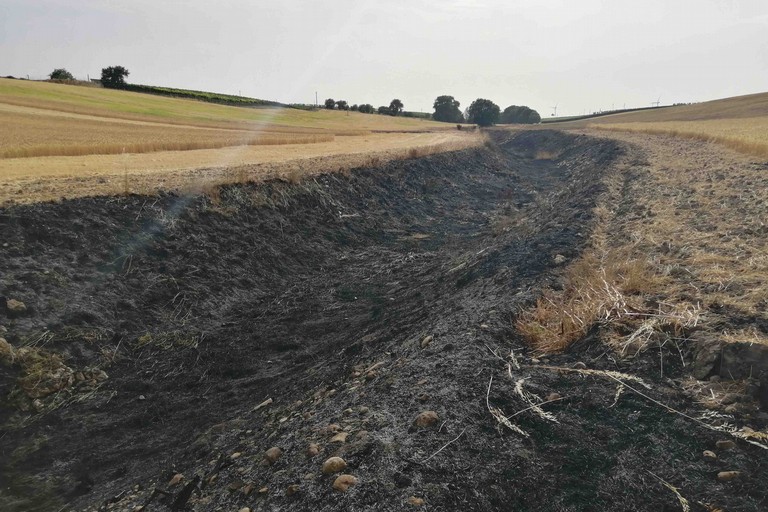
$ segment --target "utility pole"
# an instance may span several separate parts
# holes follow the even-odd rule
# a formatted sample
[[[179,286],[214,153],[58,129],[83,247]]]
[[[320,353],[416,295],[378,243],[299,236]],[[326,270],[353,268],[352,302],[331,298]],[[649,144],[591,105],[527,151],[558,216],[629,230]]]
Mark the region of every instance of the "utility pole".
[[[315,92],[315,105],[316,109],[318,105],[318,94],[316,90]]]

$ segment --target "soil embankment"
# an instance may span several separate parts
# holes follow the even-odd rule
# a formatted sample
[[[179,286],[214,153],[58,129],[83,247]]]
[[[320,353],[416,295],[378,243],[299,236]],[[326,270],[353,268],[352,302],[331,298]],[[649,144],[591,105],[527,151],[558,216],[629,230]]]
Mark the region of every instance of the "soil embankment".
[[[129,510],[146,503],[155,487],[172,493],[156,497],[144,510],[190,509],[201,510],[404,510],[423,503],[436,510],[676,510],[677,497],[659,481],[669,482],[697,500],[736,510],[758,510],[766,496],[758,483],[768,474],[764,454],[746,445],[733,448],[716,466],[700,457],[722,437],[628,390],[620,397],[615,380],[552,370],[551,366],[621,371],[643,378],[642,392],[693,416],[696,408],[672,380],[684,373],[678,359],[669,358],[661,375],[652,357],[618,362],[591,336],[565,354],[541,362],[526,352],[512,321],[518,309],[534,300],[539,287],[558,287],[559,266],[578,255],[589,239],[593,208],[603,189],[603,176],[620,161],[632,161],[632,149],[612,141],[545,131],[495,134],[489,147],[384,164],[381,168],[318,176],[293,184],[282,181],[223,187],[217,197],[139,196],[81,199],[0,209],[0,294],[26,304],[26,310],[5,311],[0,319],[12,348],[38,365],[14,363],[3,369],[0,449],[1,505],[10,510]],[[323,460],[340,455],[358,483],[344,493],[332,489],[335,476],[320,474]],[[202,489],[179,501],[185,483],[200,476]],[[725,469],[742,472],[736,482],[720,483],[713,476]],[[550,415],[537,413],[534,396],[547,397]],[[176,473],[186,476],[182,484],[166,487]],[[40,381],[23,379],[34,370]],[[306,453],[316,443],[319,455]]]

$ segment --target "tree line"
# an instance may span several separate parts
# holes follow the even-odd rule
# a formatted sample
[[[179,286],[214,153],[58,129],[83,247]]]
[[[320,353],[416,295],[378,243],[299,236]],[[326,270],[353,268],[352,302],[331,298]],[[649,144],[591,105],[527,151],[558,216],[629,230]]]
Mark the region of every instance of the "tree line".
[[[483,126],[489,126],[500,123],[505,124],[538,124],[541,120],[540,115],[534,110],[526,106],[511,105],[501,111],[499,106],[490,100],[479,98],[472,102],[463,113],[460,109],[460,102],[450,95],[441,95],[434,100],[432,119],[437,121],[461,124],[466,122]],[[324,101],[325,108],[330,110],[355,111],[363,113],[397,116],[404,113],[404,103],[399,99],[393,99],[388,106],[379,106],[377,110],[370,103],[349,105],[346,100],[336,100],[329,98]],[[130,72],[122,66],[110,66],[101,70],[101,82],[104,87],[111,88],[122,88],[126,87],[125,78]],[[57,68],[48,76],[53,80],[73,80],[72,74],[63,68]]]
[[[456,123],[462,123],[466,122],[483,126],[488,126],[499,123],[506,124],[535,124],[541,121],[540,115],[534,110],[526,106],[520,106],[512,105],[501,111],[499,106],[490,100],[481,98],[476,99],[463,113],[460,109],[460,103],[453,96],[443,95],[437,97],[433,105],[435,111],[432,117],[437,121]]]

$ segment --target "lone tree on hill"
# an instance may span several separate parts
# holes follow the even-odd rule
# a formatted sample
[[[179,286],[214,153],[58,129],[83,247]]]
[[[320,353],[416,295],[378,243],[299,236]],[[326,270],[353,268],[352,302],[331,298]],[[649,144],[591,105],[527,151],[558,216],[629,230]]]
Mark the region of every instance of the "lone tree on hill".
[[[538,112],[526,106],[517,106],[513,105],[506,108],[500,116],[500,122],[506,124],[536,124],[540,122],[541,118]]]
[[[64,68],[57,68],[49,75],[50,80],[74,80],[74,76],[70,72]]]
[[[335,100],[331,98],[329,98],[325,100],[324,105],[326,109],[334,109],[336,104]]]
[[[403,110],[404,106],[400,99],[393,99],[389,107],[389,114],[393,116],[396,116],[400,114]]]
[[[103,68],[101,74],[101,81],[103,86],[109,88],[120,88],[125,85],[125,77],[129,75],[129,71],[125,68],[121,66],[110,66],[112,67]]]
[[[499,106],[489,100],[479,98],[472,102],[472,103],[467,110],[467,117],[469,122],[482,126],[490,126],[498,122],[500,115],[500,110]]]
[[[455,100],[453,96],[445,95],[437,97],[433,105],[435,111],[432,117],[435,121],[438,121],[454,123],[460,123],[464,122],[464,118],[459,108],[461,102]]]

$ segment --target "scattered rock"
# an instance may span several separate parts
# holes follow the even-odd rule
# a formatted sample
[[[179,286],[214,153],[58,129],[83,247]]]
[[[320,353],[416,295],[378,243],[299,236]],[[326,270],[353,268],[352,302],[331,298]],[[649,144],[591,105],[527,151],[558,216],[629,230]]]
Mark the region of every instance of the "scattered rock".
[[[421,344],[420,344],[422,349],[423,349],[430,345],[433,340],[433,336],[432,335],[428,335],[422,339]]]
[[[235,492],[241,490],[244,486],[244,482],[241,480],[233,480],[227,487],[227,489],[231,492]]]
[[[355,411],[351,408],[348,408],[343,411],[343,414],[348,416],[353,414],[354,412]]]
[[[307,454],[309,457],[313,457],[317,456],[320,452],[320,448],[318,444],[314,443],[310,443],[307,449]]]
[[[429,401],[430,397],[430,395],[426,393],[423,393],[418,396],[417,395],[417,400],[421,402],[425,402]]]
[[[480,325],[480,327],[481,329],[486,330],[490,329],[490,326],[487,324],[484,323]]]
[[[326,427],[325,428],[326,433],[330,433],[328,434],[335,433],[341,431],[342,427],[338,424],[333,423],[335,424],[330,424]]]
[[[300,485],[296,484],[292,484],[287,487],[285,493],[286,496],[291,496],[299,492],[300,490]]]
[[[722,378],[738,380],[752,377],[768,371],[768,345],[758,343],[740,342],[734,343],[726,343],[722,344],[719,373]]]
[[[13,346],[3,338],[0,337],[0,362],[8,364],[12,364],[15,358],[15,350]]]
[[[273,464],[282,456],[283,452],[280,448],[276,447],[272,447],[265,452],[265,459],[270,465]]]
[[[553,393],[548,394],[546,398],[546,401],[551,401],[558,400],[562,398],[562,397],[563,396],[556,392],[551,392]]]
[[[177,485],[183,481],[184,479],[184,475],[180,473],[176,473],[171,479],[168,484],[168,487],[172,487]]]
[[[560,265],[562,265],[566,260],[565,256],[564,256],[560,254],[556,254],[553,259],[555,264]]]
[[[722,471],[717,474],[718,481],[725,482],[732,481],[741,477],[741,471]]]
[[[335,443],[345,443],[347,439],[348,435],[348,433],[344,432],[339,432],[339,433],[335,435],[331,438],[330,442]]]
[[[572,368],[575,369],[587,369],[587,365],[583,362],[580,361],[573,364]]]
[[[347,463],[343,458],[339,457],[330,457],[323,463],[322,468],[322,474],[330,474],[337,473],[343,471],[347,467]]]
[[[359,406],[359,413],[362,415],[368,414],[369,412],[369,408],[365,406],[361,406],[360,408]]]
[[[251,483],[244,486],[239,490],[246,496],[249,496],[255,489],[255,485]]]
[[[703,453],[703,458],[707,461],[711,461],[709,462],[715,461],[717,460],[717,456],[714,452],[709,450],[705,450]]]
[[[746,397],[743,395],[736,393],[728,393],[723,396],[721,403],[724,405],[729,405],[744,401]]]
[[[24,302],[14,299],[6,299],[6,309],[10,317],[11,316],[18,316],[22,315],[27,312],[27,307]]]
[[[269,489],[269,488],[265,486],[261,488],[258,491],[259,494],[264,494],[268,493]]]
[[[235,452],[230,455],[230,459],[234,460],[239,458],[243,455],[242,454],[241,452]]]
[[[314,473],[307,473],[304,477],[305,480],[314,480],[316,476]]]
[[[734,441],[730,440],[720,440],[716,442],[716,446],[717,450],[721,450],[723,451],[730,450],[736,447],[736,445]]]
[[[691,371],[694,377],[700,380],[706,379],[715,372],[720,361],[720,355],[722,346],[722,342],[718,339],[714,338],[705,337],[698,340],[693,346],[694,350]]]
[[[413,423],[415,427],[422,428],[426,428],[434,426],[439,420],[438,414],[434,411],[424,411],[417,416]]]
[[[239,508],[239,512],[251,512],[251,509],[248,507],[244,507],[240,509]]]
[[[412,496],[408,498],[407,503],[412,506],[423,506],[425,503],[424,499],[414,496]]]
[[[340,492],[347,492],[349,488],[357,484],[359,479],[351,475],[347,474],[344,474],[339,476],[334,480],[333,485],[333,489]]]

